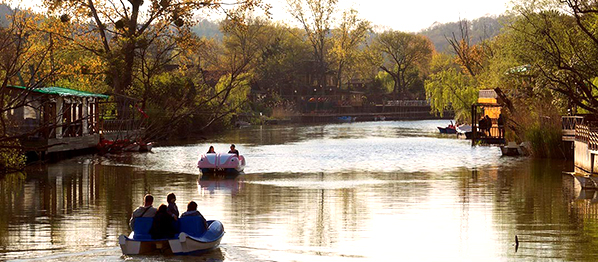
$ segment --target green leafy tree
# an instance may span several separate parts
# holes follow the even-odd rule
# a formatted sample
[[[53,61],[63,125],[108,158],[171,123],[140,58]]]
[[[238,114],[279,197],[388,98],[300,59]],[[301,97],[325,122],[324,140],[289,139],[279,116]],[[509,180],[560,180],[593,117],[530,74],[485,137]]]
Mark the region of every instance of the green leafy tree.
[[[392,93],[395,97],[399,96],[404,97],[408,95],[407,88],[419,79],[423,78],[423,74],[426,70],[431,59],[434,51],[432,44],[426,37],[419,35],[390,30],[382,33],[377,36],[373,45],[374,55],[374,62],[378,64],[379,68],[389,74],[393,78],[394,82]]]
[[[328,36],[332,27],[333,16],[338,0],[287,0],[290,14],[298,21],[304,30],[307,38],[312,48],[313,58],[315,62],[315,66],[317,85],[322,86],[326,86],[325,75],[328,68],[326,58],[326,53],[328,48],[330,48],[330,40]]]
[[[359,60],[359,49],[364,43],[368,34],[371,30],[370,22],[357,18],[357,10],[351,9],[344,12],[342,18],[340,25],[337,29],[332,30],[332,46],[330,53],[334,62],[336,69],[336,76],[338,80],[337,88],[341,89],[343,82],[347,82],[355,76],[355,68]]]

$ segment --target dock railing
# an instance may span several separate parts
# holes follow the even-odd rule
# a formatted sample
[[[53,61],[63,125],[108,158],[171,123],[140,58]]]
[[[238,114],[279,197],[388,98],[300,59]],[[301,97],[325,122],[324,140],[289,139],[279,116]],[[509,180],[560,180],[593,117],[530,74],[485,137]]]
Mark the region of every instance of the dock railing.
[[[598,127],[593,126],[585,124],[576,124],[575,131],[575,141],[582,142],[587,144],[589,150],[598,150]]]
[[[576,126],[584,123],[584,117],[582,116],[562,116],[562,140],[564,141],[573,142],[575,139],[576,134],[575,133]]]

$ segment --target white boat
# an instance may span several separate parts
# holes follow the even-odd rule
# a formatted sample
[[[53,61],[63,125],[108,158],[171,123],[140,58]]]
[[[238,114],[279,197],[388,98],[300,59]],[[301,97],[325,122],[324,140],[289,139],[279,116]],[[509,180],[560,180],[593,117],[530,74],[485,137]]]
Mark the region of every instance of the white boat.
[[[180,255],[205,252],[218,247],[225,232],[222,223],[217,220],[213,220],[207,221],[208,229],[204,229],[202,217],[196,216],[189,216],[179,218],[181,232],[178,237],[178,239],[173,239],[169,240],[170,247],[173,253]]]
[[[134,255],[160,253],[171,253],[183,255],[186,254],[204,252],[218,247],[225,232],[222,223],[217,220],[206,221],[209,227],[205,228],[203,218],[199,216],[191,216],[187,217],[181,217],[177,222],[181,231],[175,238],[169,239],[153,239],[149,233],[153,222],[153,218],[147,217],[135,218],[134,229],[129,236],[119,235],[119,244],[124,255]]]
[[[153,239],[149,233],[153,222],[153,218],[149,217],[138,217],[140,218],[135,218],[134,229],[129,236],[121,235],[119,237],[119,244],[121,248],[123,254],[128,255],[135,255],[152,253],[156,251],[161,251],[169,248],[168,239]]]
[[[246,164],[245,159],[242,155],[238,156],[235,154],[227,153],[223,154],[217,153],[209,153],[201,156],[198,162],[198,168],[201,168],[202,173],[225,172],[239,172],[243,171]]]

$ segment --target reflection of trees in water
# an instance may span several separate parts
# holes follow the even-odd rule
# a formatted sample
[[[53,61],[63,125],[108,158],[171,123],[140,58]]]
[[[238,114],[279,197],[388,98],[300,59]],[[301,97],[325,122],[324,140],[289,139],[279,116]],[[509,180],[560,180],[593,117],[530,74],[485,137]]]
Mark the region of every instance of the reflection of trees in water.
[[[564,187],[562,172],[567,170],[566,163],[556,160],[539,160],[529,159],[510,166],[504,166],[499,169],[491,168],[481,168],[477,177],[491,178],[477,186],[485,188],[494,205],[494,225],[499,233],[498,237],[506,243],[514,244],[516,234],[520,242],[519,249],[516,254],[513,246],[504,244],[500,253],[510,257],[530,256],[539,259],[565,258],[565,260],[590,260],[597,257],[595,247],[598,242],[595,236],[598,236],[598,227],[586,227],[587,224],[596,225],[596,217],[580,215],[568,192]],[[470,181],[463,184],[463,188],[476,188]],[[469,192],[470,195],[481,194]]]
[[[131,198],[132,176],[126,174],[122,168],[75,164],[57,164],[49,166],[41,171],[35,170],[29,171],[28,177],[6,177],[0,181],[0,247],[8,252],[15,250],[34,250],[39,253],[28,253],[24,255],[37,256],[63,249],[86,249],[93,246],[113,246],[117,244],[117,236],[128,231],[127,221],[131,211]],[[16,255],[7,252],[6,256]]]
[[[26,178],[26,174],[21,172],[5,174],[0,181],[0,246],[6,246],[8,242],[8,227],[11,217],[11,210],[12,204],[14,199],[19,198],[22,193],[23,184]]]
[[[242,226],[244,232],[250,232],[254,229],[266,230],[261,234],[254,235],[250,233],[238,241],[246,242],[238,245],[254,245],[257,238],[264,234],[273,236],[268,236],[269,241],[281,241],[293,246],[313,247],[318,250],[331,247],[341,239],[358,239],[372,212],[367,211],[373,207],[367,206],[373,201],[366,199],[374,189],[377,194],[396,194],[404,188],[395,188],[393,184],[369,185],[354,187],[343,187],[334,183],[349,181],[358,181],[364,178],[364,174],[345,174],[341,176],[334,174],[301,174],[297,175],[286,175],[282,178],[278,175],[262,175],[257,182],[264,181],[268,183],[246,183],[240,193],[234,196],[230,202],[232,214],[230,218],[233,224]],[[382,206],[391,205],[393,203],[376,203]],[[400,193],[406,195],[410,193]]]

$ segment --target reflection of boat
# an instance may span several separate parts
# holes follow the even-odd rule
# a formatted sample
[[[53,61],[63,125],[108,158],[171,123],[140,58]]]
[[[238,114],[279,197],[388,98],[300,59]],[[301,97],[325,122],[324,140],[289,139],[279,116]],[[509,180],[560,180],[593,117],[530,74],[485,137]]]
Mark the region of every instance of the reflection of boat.
[[[209,153],[201,156],[197,167],[201,169],[202,173],[225,172],[242,172],[246,164],[243,155],[237,156],[236,154],[232,154],[226,153],[227,154],[213,153]]]
[[[169,240],[169,244],[173,253],[176,254],[185,254],[208,251],[218,246],[225,232],[222,224],[220,221],[216,220],[207,221],[208,225],[207,229],[204,228],[202,218],[198,216],[190,216],[188,217],[181,217],[179,220],[181,233],[179,234],[178,238]]]
[[[153,222],[153,218],[149,217],[140,217],[135,219],[134,229],[128,237],[124,235],[119,235],[119,243],[123,254],[128,255],[132,255],[145,254],[152,253],[156,251],[162,251],[169,248],[168,239],[153,239],[149,233]]]
[[[225,172],[220,173],[203,173],[199,175],[197,183],[200,191],[206,191],[212,193],[216,191],[229,193],[234,195],[238,193],[244,183],[239,182],[243,179],[243,172],[233,172],[227,173]]]

